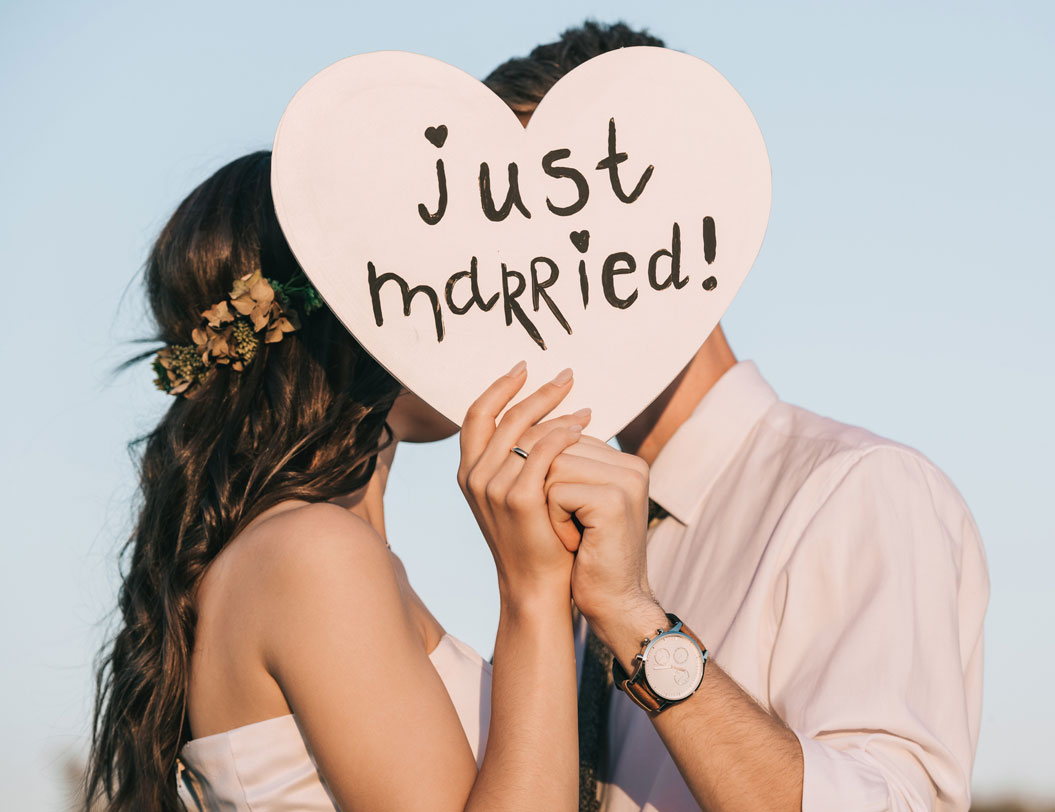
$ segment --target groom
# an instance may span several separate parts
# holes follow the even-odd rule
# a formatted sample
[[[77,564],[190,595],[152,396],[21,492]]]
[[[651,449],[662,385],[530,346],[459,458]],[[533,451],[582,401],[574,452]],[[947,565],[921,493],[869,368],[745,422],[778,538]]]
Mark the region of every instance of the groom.
[[[621,448],[649,464],[599,445],[560,458],[551,472],[550,503],[554,521],[567,534],[572,512],[585,529],[573,574],[572,595],[582,613],[580,703],[581,809],[658,810],[853,812],[868,810],[967,810],[981,704],[982,628],[989,583],[981,541],[968,509],[950,481],[923,456],[906,447],[781,402],[752,362],[737,362],[719,325],[676,380],[618,436]],[[593,56],[620,47],[664,43],[625,26],[588,24],[497,68],[485,81],[526,123],[543,95],[562,75]],[[653,646],[646,665],[639,668],[645,640]]]

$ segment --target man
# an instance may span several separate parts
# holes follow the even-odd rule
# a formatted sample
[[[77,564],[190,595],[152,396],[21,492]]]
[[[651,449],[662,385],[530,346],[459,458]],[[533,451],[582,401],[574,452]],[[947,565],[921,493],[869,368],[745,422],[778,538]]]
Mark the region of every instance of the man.
[[[989,591],[984,552],[969,511],[947,477],[914,450],[781,402],[751,363],[738,363],[719,326],[669,388],[619,435],[620,447],[648,463],[647,480],[629,455],[592,446],[583,457],[564,455],[551,472],[550,501],[555,523],[567,532],[572,512],[584,530],[573,576],[573,597],[589,624],[580,689],[581,808],[611,810],[794,810],[836,812],[883,810],[966,810],[980,715],[983,619]],[[485,81],[525,122],[549,87],[575,66],[613,48],[664,43],[623,26],[588,24],[499,67]],[[623,691],[610,690],[609,650]],[[646,480],[655,521],[642,516]]]

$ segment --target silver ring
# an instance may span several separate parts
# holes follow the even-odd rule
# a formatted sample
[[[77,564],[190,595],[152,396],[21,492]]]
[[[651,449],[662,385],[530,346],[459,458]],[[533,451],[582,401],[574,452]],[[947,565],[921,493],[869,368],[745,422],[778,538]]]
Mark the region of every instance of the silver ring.
[[[512,453],[516,454],[526,460],[528,456],[528,452],[518,446],[514,446],[511,450]]]

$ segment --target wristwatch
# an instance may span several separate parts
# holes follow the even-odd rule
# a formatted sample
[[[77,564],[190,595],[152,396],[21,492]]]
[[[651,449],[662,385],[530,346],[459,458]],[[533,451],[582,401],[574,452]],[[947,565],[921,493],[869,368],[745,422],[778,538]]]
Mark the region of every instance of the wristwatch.
[[[666,631],[657,628],[655,637],[643,639],[641,652],[635,656],[633,671],[629,675],[617,659],[613,658],[612,669],[614,684],[623,691],[638,705],[651,714],[658,714],[667,708],[688,698],[697,690],[702,681],[709,653],[695,636],[676,615],[666,613],[672,628]]]

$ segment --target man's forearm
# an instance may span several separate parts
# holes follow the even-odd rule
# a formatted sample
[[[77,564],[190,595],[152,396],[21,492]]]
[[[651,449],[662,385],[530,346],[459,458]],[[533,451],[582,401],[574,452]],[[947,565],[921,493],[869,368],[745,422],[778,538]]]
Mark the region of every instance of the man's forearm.
[[[768,812],[798,812],[801,808],[803,773],[803,757],[797,737],[782,721],[767,712],[712,660],[707,664],[703,681],[694,695],[653,717],[653,723],[696,800],[707,812],[735,812],[764,809]],[[611,624],[594,624],[597,632],[629,673],[643,637],[658,628],[670,626],[662,609],[654,603],[611,615]]]
[[[803,761],[800,745],[794,733],[760,706],[734,681],[712,661],[707,667],[705,677],[696,695],[654,717],[654,724],[669,752],[697,801],[709,812],[727,812],[765,809],[774,812],[797,812],[801,809]]]

